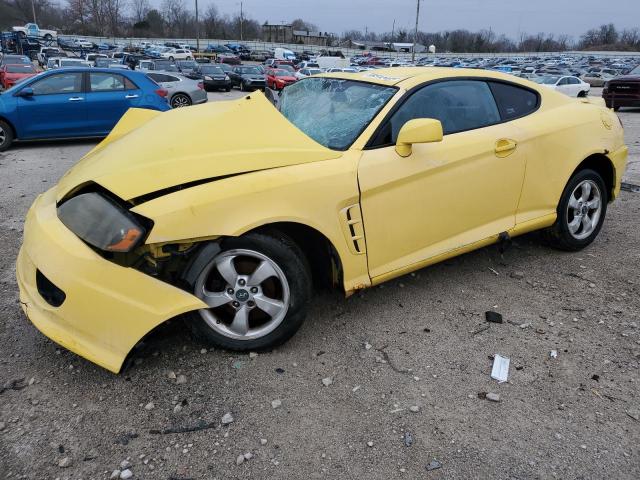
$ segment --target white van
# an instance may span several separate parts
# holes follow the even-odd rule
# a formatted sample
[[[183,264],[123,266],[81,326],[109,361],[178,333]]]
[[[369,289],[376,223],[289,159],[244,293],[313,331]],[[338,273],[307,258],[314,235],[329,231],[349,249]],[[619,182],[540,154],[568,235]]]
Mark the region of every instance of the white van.
[[[283,48],[275,48],[275,52],[274,57],[275,59],[292,61],[296,59],[296,55],[290,50]]]

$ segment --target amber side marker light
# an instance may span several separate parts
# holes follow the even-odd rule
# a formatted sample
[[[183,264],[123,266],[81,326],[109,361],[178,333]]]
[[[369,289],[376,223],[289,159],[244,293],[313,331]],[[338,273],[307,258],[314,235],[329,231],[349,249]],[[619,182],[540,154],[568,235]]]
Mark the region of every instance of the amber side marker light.
[[[143,236],[144,232],[136,228],[130,228],[125,232],[121,230],[121,236],[112,240],[113,243],[110,244],[105,247],[105,250],[113,252],[127,252],[133,249],[140,239]]]

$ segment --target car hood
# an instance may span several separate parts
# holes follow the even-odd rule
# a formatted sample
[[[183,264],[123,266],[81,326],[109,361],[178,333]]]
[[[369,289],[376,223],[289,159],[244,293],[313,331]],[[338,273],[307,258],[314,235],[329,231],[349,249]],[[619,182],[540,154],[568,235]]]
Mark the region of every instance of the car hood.
[[[147,194],[202,181],[256,171],[338,158],[343,152],[331,150],[317,143],[292,124],[259,91],[237,100],[211,103],[173,110],[163,113],[148,110],[130,109],[121,119],[109,136],[64,175],[56,188],[58,201],[84,185],[94,182],[127,201]]]

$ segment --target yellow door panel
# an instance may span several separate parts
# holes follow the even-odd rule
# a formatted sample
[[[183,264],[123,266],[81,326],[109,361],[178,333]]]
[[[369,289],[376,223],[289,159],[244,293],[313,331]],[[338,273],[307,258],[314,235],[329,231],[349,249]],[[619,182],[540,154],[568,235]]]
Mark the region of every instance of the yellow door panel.
[[[370,274],[372,278],[425,260],[511,229],[515,226],[515,214],[521,190],[525,169],[526,158],[518,146],[519,131],[512,124],[503,124],[445,136],[441,143],[414,144],[412,154],[405,158],[398,155],[393,146],[364,151],[359,166],[359,179],[363,215],[365,226]]]

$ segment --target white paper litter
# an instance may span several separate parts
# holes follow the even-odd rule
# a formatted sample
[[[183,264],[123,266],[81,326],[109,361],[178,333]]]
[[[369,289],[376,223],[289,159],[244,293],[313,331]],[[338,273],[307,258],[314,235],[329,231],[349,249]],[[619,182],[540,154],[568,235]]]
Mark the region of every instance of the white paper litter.
[[[492,370],[491,374],[491,378],[498,380],[499,383],[503,383],[508,381],[508,375],[509,371],[510,359],[497,354],[494,357],[494,361]]]

